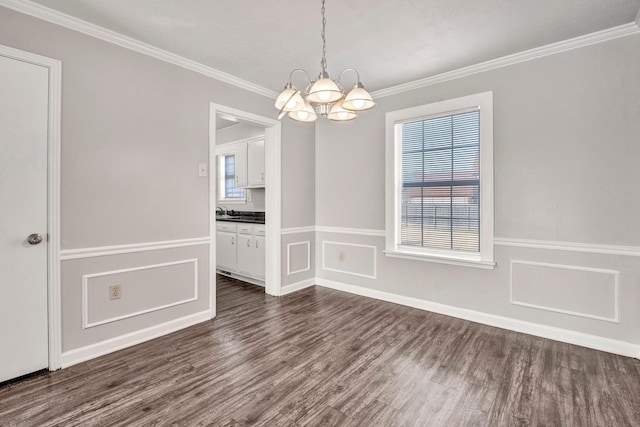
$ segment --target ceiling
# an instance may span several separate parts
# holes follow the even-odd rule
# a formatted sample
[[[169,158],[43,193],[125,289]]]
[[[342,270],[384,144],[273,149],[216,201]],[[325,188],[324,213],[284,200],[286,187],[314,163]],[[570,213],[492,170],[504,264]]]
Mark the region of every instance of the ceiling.
[[[366,88],[371,92],[552,43],[633,22],[640,8],[639,0],[326,0],[328,71],[333,79],[345,68],[357,68]],[[281,91],[293,68],[304,68],[314,77],[319,73],[322,50],[320,0],[34,0],[34,2],[114,31],[235,76],[274,91]],[[355,83],[353,76],[346,73],[342,82],[346,87]],[[305,84],[297,74],[293,81],[300,87]]]

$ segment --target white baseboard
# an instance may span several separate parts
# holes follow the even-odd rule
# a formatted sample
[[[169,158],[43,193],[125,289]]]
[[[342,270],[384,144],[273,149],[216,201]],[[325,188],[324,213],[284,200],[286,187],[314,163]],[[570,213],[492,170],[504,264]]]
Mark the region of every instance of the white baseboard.
[[[316,285],[406,306],[471,321],[500,328],[519,332],[607,352],[640,359],[640,345],[564,329],[481,312],[390,293],[318,278],[316,278]]]
[[[197,313],[144,329],[80,348],[68,351],[63,353],[61,359],[61,367],[64,368],[117,351],[185,328],[212,319],[212,314],[210,310]]]
[[[307,279],[296,283],[281,287],[281,296],[289,294],[315,285],[316,281],[315,277],[310,279]]]

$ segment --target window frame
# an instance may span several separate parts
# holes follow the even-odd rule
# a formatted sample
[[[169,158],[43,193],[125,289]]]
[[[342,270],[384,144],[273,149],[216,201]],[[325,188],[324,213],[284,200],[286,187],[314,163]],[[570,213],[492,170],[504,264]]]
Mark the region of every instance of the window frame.
[[[226,198],[226,186],[225,188],[226,170],[225,158],[231,155],[235,156],[236,154],[235,148],[239,142],[232,142],[216,147],[216,158],[217,166],[216,170],[217,176],[217,187],[216,191],[217,195],[217,201],[226,204],[247,204],[247,197],[246,188],[242,188],[243,192],[243,197],[239,198]]]
[[[495,267],[494,256],[494,209],[493,156],[493,92],[485,92],[386,113],[386,194],[385,255],[392,257],[491,269]],[[401,245],[401,233],[402,159],[402,123],[450,115],[463,111],[480,110],[480,252],[472,252],[405,246]]]

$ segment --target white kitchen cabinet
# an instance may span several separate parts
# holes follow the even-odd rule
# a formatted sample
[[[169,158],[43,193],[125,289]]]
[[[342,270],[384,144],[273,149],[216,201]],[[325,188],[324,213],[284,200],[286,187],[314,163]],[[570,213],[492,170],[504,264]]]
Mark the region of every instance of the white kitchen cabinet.
[[[264,263],[266,254],[264,248],[264,226],[259,229],[256,225],[254,243],[255,241],[255,252],[256,258],[255,269],[253,273],[256,279],[264,280],[265,274]]]
[[[236,272],[237,266],[237,236],[236,232],[216,231],[216,258],[217,268],[229,272]]]
[[[257,224],[236,223],[224,221],[219,221],[216,226],[217,269],[249,278],[265,281],[265,225]]]
[[[236,272],[237,268],[237,224],[228,222],[218,222],[216,225],[216,260],[217,268],[229,272]]]
[[[256,258],[255,254],[253,230],[253,225],[238,225],[238,235],[237,258],[237,273],[251,277],[254,277],[255,263]]]
[[[248,180],[248,186],[258,188],[265,186],[265,141],[262,139],[248,142],[247,147]]]

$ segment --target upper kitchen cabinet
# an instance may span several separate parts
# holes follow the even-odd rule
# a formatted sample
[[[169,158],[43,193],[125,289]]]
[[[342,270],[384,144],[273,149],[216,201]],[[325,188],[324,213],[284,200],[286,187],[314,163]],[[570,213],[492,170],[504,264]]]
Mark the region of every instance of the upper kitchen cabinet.
[[[249,141],[247,144],[248,160],[248,187],[261,188],[265,186],[265,141],[263,139]]]

